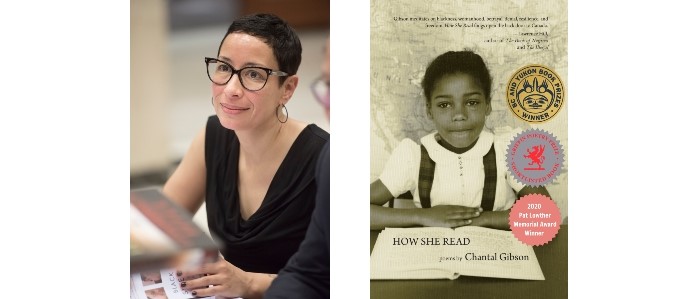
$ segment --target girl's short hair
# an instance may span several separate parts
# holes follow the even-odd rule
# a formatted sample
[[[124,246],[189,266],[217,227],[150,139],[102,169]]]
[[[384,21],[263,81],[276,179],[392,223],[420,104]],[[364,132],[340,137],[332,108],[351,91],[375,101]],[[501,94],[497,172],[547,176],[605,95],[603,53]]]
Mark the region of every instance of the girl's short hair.
[[[482,89],[486,98],[487,103],[490,103],[491,95],[492,78],[486,65],[481,56],[471,51],[452,51],[446,52],[436,57],[428,66],[421,84],[425,95],[427,104],[430,105],[430,100],[437,81],[446,75],[461,73],[467,74],[472,76],[476,82]]]

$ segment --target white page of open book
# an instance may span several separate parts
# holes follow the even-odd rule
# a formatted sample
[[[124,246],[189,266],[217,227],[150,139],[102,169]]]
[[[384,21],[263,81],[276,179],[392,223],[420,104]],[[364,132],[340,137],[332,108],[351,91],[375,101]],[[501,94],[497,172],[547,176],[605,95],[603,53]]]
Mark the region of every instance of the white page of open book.
[[[467,226],[456,229],[428,227],[418,228],[387,228],[379,234],[372,253],[370,263],[371,271],[369,279],[454,279],[461,275],[532,280],[545,280],[533,249],[517,240],[510,231],[505,231],[476,227]],[[445,245],[443,241],[440,245],[420,245],[422,238],[428,239],[437,238],[442,241],[446,238],[469,238],[469,245]],[[415,245],[394,245],[394,238],[415,238],[420,241]],[[466,260],[467,253],[477,256],[489,255],[494,256],[496,260]],[[517,256],[527,256],[527,260],[500,260],[501,253],[510,254]],[[452,257],[458,260],[445,260],[446,257]]]

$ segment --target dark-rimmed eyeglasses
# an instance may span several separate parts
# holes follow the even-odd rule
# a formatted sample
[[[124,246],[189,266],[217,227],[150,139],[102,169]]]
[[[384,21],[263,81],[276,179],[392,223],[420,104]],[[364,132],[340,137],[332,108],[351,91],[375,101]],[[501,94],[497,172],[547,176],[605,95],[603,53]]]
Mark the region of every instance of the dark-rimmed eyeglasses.
[[[330,85],[323,77],[319,77],[313,81],[310,87],[313,94],[316,99],[320,104],[326,108],[330,108]]]
[[[287,73],[280,71],[273,71],[272,69],[261,67],[244,67],[238,70],[237,70],[230,64],[221,60],[213,58],[205,57],[205,62],[207,66],[207,73],[209,78],[214,84],[221,85],[227,84],[233,76],[233,75],[238,74],[239,81],[244,88],[250,91],[257,91],[263,88],[271,75],[278,76],[288,76]]]

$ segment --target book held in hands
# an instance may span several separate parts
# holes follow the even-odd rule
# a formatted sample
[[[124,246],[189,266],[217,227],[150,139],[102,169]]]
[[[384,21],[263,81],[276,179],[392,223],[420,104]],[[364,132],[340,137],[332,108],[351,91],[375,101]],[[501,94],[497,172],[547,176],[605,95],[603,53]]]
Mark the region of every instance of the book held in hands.
[[[131,226],[130,231],[131,273],[171,268],[196,266],[209,262],[215,262],[219,256],[219,250],[214,240],[210,237],[192,221],[192,215],[169,199],[156,188],[131,190]]]

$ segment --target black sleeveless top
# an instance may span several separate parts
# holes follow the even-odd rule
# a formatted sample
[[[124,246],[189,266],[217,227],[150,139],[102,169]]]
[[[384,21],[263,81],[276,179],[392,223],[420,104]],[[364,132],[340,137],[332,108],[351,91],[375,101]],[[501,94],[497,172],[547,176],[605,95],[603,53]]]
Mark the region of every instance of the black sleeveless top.
[[[235,132],[222,126],[215,114],[208,119],[205,138],[205,156],[207,172],[206,189],[206,206],[209,230],[222,244],[221,252],[226,260],[244,271],[266,273],[277,273],[297,250],[305,235],[314,206],[316,189],[315,168],[318,156],[329,137],[328,133],[312,123],[304,128],[292,145],[273,178],[259,209],[246,220],[241,217],[237,185],[238,179],[238,161],[240,145]]]

